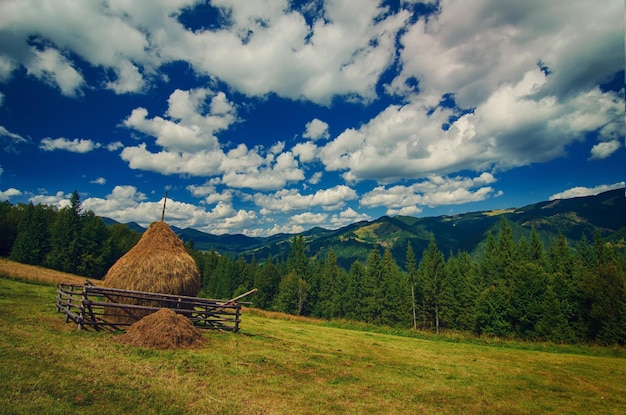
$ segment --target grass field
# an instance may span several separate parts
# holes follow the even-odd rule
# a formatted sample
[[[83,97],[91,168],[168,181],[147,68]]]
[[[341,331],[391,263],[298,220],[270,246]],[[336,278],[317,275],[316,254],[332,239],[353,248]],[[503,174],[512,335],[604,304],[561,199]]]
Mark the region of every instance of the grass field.
[[[62,314],[55,312],[55,287],[0,277],[0,414],[62,414],[85,413],[112,414],[383,414],[391,413],[463,414],[622,414],[626,405],[626,361],[621,350],[580,347],[580,354],[554,345],[549,352],[523,349],[511,344],[483,345],[462,341],[431,340],[331,327],[321,322],[283,318],[279,315],[248,310],[243,313],[242,331],[238,334],[206,332],[209,343],[201,349],[160,351],[121,345],[111,340],[117,334],[80,331],[72,324],[66,324]]]

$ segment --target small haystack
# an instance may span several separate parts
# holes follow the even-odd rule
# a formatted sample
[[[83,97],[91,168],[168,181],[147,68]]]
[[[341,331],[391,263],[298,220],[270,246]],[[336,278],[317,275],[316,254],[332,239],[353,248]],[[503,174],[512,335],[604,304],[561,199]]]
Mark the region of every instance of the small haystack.
[[[162,349],[185,348],[202,347],[208,340],[203,338],[199,330],[194,327],[190,320],[183,316],[175,313],[172,309],[163,309],[143,318],[130,326],[124,334],[115,337],[115,341],[125,344],[141,347]]]
[[[201,276],[194,260],[186,251],[182,241],[165,222],[154,222],[142,236],[138,243],[111,267],[104,278],[104,285],[110,288],[166,294],[196,297],[201,285]],[[129,320],[124,317],[126,315],[122,310],[111,308],[110,313],[119,317],[113,319],[120,323],[131,323],[135,320]],[[144,312],[139,318],[150,313]],[[154,305],[142,303],[138,305]]]

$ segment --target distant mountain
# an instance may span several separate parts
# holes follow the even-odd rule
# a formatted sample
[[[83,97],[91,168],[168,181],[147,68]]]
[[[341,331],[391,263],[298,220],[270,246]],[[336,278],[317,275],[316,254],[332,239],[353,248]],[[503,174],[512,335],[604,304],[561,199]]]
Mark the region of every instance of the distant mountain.
[[[384,216],[375,220],[358,222],[336,230],[329,230],[317,227],[302,233],[305,238],[309,256],[325,255],[332,246],[339,264],[348,269],[355,260],[365,261],[373,248],[389,248],[399,265],[404,265],[407,245],[410,241],[418,260],[427,246],[432,232],[440,250],[445,254],[463,251],[476,255],[481,252],[488,233],[497,234],[501,218],[505,217],[511,224],[515,238],[528,237],[533,226],[546,245],[555,240],[560,232],[573,244],[585,235],[591,239],[596,228],[607,241],[617,241],[626,237],[626,200],[624,188],[592,196],[542,202],[519,208],[466,213],[457,215],[419,218],[406,216],[389,217]],[[185,241],[192,240],[196,249],[201,250],[214,249],[224,255],[243,256],[249,259],[254,256],[261,261],[267,258],[270,253],[275,257],[286,259],[289,251],[292,234],[279,234],[266,237],[250,237],[243,235],[212,235],[192,229],[172,228]],[[140,226],[136,224],[127,224],[135,231]],[[106,223],[115,222],[105,218]]]

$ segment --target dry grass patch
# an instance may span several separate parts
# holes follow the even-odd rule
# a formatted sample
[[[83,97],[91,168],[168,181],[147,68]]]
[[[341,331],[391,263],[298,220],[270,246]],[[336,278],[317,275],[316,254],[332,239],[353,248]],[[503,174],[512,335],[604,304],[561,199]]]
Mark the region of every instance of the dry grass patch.
[[[83,284],[87,278],[76,275],[53,270],[47,268],[19,263],[4,258],[0,258],[0,276],[4,276],[8,278],[24,281],[28,281],[55,286],[61,283],[76,284]],[[92,280],[96,285],[101,281]]]

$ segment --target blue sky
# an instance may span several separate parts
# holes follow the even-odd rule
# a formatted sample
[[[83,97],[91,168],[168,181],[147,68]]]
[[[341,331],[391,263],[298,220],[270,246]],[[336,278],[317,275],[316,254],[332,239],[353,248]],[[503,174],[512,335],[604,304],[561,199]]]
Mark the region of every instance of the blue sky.
[[[0,200],[67,205],[72,190],[79,191],[84,208],[125,223],[132,221],[145,225],[160,219],[163,195],[168,191],[167,222],[216,234],[241,233],[253,236],[300,232],[318,226],[333,229],[361,220],[388,215],[431,216],[520,206],[548,199],[587,195],[625,186],[624,9],[622,0],[607,0],[600,5],[587,0],[519,1],[514,0],[426,1],[157,0],[153,1],[5,0],[0,3]]]

